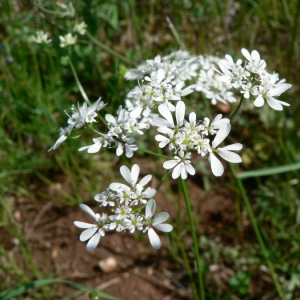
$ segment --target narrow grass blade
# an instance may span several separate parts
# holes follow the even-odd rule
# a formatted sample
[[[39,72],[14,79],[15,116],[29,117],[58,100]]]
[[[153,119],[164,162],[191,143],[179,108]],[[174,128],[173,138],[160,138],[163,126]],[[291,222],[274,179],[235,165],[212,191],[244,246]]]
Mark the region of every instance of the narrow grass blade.
[[[104,299],[113,300],[118,300],[118,298],[116,298],[107,294],[89,287],[73,282],[64,280],[48,279],[43,279],[24,284],[6,291],[0,293],[0,299],[3,300],[11,299],[13,298],[29,292],[30,290],[51,284],[64,284],[69,285],[83,292],[97,292],[97,296],[98,295]]]
[[[288,164],[274,167],[262,169],[255,170],[243,172],[236,175],[237,178],[242,179],[250,178],[255,177],[260,177],[264,176],[273,175],[299,170],[300,168],[300,162],[296,163],[290,164]]]

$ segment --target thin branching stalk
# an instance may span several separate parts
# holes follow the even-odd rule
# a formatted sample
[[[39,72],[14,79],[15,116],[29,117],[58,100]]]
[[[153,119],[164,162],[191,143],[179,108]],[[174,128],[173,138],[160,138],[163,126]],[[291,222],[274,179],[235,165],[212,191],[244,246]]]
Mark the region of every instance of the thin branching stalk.
[[[128,59],[124,56],[117,52],[105,45],[94,37],[88,32],[86,32],[86,36],[95,44],[108,53],[124,62],[125,63],[129,65],[132,65],[136,63]]]
[[[243,94],[240,100],[238,105],[235,110],[229,118],[231,120],[232,120],[239,110],[240,109],[244,99],[244,95]]]
[[[186,185],[184,180],[180,177],[180,180],[179,180],[182,191],[185,199],[187,211],[188,215],[193,242],[195,255],[197,272],[200,291],[200,298],[199,295],[195,295],[196,299],[198,299],[205,300],[205,296],[203,283],[202,276],[202,270],[199,251],[198,242],[198,240],[196,234],[192,212],[190,200]]]
[[[90,102],[80,82],[76,71],[71,58],[71,53],[69,53],[68,60],[74,77],[77,85],[83,98],[86,102],[90,104]]]

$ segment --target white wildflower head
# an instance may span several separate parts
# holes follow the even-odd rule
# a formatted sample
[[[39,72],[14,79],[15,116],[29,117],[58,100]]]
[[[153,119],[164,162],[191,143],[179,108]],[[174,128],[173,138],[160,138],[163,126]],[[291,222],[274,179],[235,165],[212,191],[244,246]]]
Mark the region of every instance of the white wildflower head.
[[[81,23],[75,25],[74,27],[74,31],[77,32],[82,35],[85,35],[87,27],[87,24],[85,22],[81,22]]]
[[[147,227],[143,230],[144,232],[148,231],[148,235],[150,243],[154,248],[159,249],[161,246],[161,242],[159,237],[155,231],[154,228],[159,230],[163,232],[168,232],[172,231],[173,227],[172,225],[168,224],[162,224],[169,218],[169,214],[165,212],[162,212],[158,214],[153,218],[152,218],[154,213],[156,209],[156,205],[155,201],[153,199],[149,200],[146,206],[145,216],[145,220],[144,223]]]
[[[60,42],[60,47],[64,48],[65,47],[75,44],[76,44],[77,40],[77,36],[74,36],[70,33],[69,33],[64,36],[59,36]]]
[[[250,53],[248,50],[243,48],[241,51],[246,60],[247,61],[238,60],[235,64],[231,56],[227,55],[225,57],[226,59],[219,62],[219,66],[221,70],[221,76],[219,76],[219,80],[229,85],[233,88],[238,90],[246,99],[250,99],[256,107],[261,107],[267,102],[270,107],[277,111],[283,110],[283,106],[289,106],[289,104],[275,98],[281,96],[281,94],[290,88],[290,84],[285,83],[285,80],[279,80],[278,74],[269,74],[266,70],[266,62],[262,60],[258,51],[254,50]]]
[[[154,228],[165,232],[169,232],[173,229],[171,225],[162,223],[168,219],[169,215],[165,212],[159,213],[156,217],[152,218],[155,211],[156,205],[153,199],[157,191],[150,187],[145,187],[150,181],[153,175],[146,175],[139,181],[140,167],[136,164],[130,169],[126,166],[121,166],[120,171],[127,184],[115,182],[110,184],[109,188],[105,191],[97,194],[94,199],[103,206],[107,206],[111,208],[111,213],[101,215],[93,211],[86,204],[81,204],[80,208],[90,215],[94,220],[92,224],[79,221],[73,222],[76,226],[85,230],[81,233],[80,238],[82,242],[89,240],[87,244],[87,250],[91,251],[95,249],[99,243],[100,239],[108,231],[114,230],[117,232],[128,231],[133,234],[136,230],[147,232],[152,246],[158,249],[161,245],[158,235],[155,233]]]
[[[93,210],[86,205],[81,203],[80,208],[87,213],[94,219],[94,223],[87,223],[79,221],[74,222],[75,226],[80,227],[78,228],[86,229],[81,233],[80,237],[80,241],[84,242],[88,240],[89,240],[86,247],[88,251],[91,251],[95,249],[99,243],[101,237],[105,235],[105,232],[109,230],[110,226],[110,223],[108,219],[106,214],[99,215],[98,213],[94,213]]]
[[[48,37],[49,33],[45,33],[42,31],[37,31],[35,36],[32,36],[31,39],[33,42],[40,44],[47,44],[51,43],[52,40]]]
[[[62,129],[61,128],[61,133],[59,138],[56,142],[48,151],[57,149],[60,144],[67,139],[67,138],[75,127],[78,129],[82,127],[86,124],[90,124],[96,122],[97,112],[103,109],[106,105],[103,101],[102,102],[100,97],[96,102],[91,105],[87,105],[85,102],[81,107],[76,108],[73,104],[72,108],[72,114],[70,115],[66,114],[69,116],[68,122],[68,126]],[[100,144],[98,139],[94,139],[96,144],[91,151],[92,154],[95,148],[99,146]],[[81,150],[85,150],[82,147]],[[100,145],[98,152],[101,147]]]
[[[203,121],[197,120],[197,116],[194,112],[190,112],[188,120],[185,119],[185,114],[186,108],[184,102],[178,101],[175,111],[175,120],[171,111],[164,105],[159,106],[159,111],[162,117],[154,119],[154,125],[158,126],[158,130],[159,134],[154,138],[159,142],[159,147],[163,149],[166,145],[172,154],[173,158],[163,163],[164,169],[173,169],[172,176],[176,180],[179,176],[183,179],[187,179],[188,174],[195,175],[195,169],[192,164],[192,152],[196,152],[204,158],[210,157],[212,171],[215,176],[221,176],[224,171],[223,165],[215,155],[216,153],[228,161],[237,163],[242,161],[239,155],[229,150],[242,150],[242,144],[236,144],[222,148],[216,147],[226,138],[230,131],[230,120],[226,118],[222,118],[221,114],[217,115],[212,122],[206,117]],[[215,135],[212,145],[209,136]]]

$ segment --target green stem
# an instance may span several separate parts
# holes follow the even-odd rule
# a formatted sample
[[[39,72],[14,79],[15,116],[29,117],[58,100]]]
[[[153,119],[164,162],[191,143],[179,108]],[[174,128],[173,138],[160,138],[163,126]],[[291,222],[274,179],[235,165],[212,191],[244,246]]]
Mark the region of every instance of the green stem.
[[[108,47],[102,43],[94,37],[88,32],[86,32],[86,36],[94,43],[105,51],[114,56],[118,58],[123,61],[123,62],[127,64],[132,65],[135,63],[131,61],[122,55]]]
[[[193,273],[191,267],[189,263],[188,257],[184,247],[181,239],[176,235],[176,238],[179,245],[182,257],[184,261],[189,278],[190,278],[193,291],[196,298],[196,300],[198,296],[197,287],[194,280],[193,279]]]
[[[192,212],[190,200],[186,185],[184,180],[180,177],[180,178],[179,182],[182,189],[186,204],[187,211],[189,220],[192,237],[194,246],[194,250],[195,254],[197,271],[200,290],[200,299],[205,300],[204,288],[203,284],[202,275],[202,270],[199,252],[198,241],[196,234],[196,232],[193,220]],[[195,295],[196,299],[199,299],[199,295]]]
[[[157,187],[156,186],[156,191],[158,191],[165,180],[166,179],[169,172],[169,170],[166,170],[164,174]]]
[[[237,107],[233,113],[229,118],[231,121],[235,115],[236,115],[240,108],[242,104],[244,99],[244,95],[242,95],[242,96],[239,103]]]
[[[241,179],[239,179],[236,175],[235,168],[232,163],[231,165],[230,163],[230,168],[233,176],[235,179],[237,183],[238,188],[240,192],[248,213],[250,219],[260,246],[262,252],[269,270],[272,279],[280,299],[284,300],[284,295],[278,280],[274,269],[269,257],[269,254],[264,242],[261,234],[255,217],[253,212],[248,198]]]
[[[143,148],[139,148],[138,150],[145,153],[158,157],[169,159],[173,159],[170,157],[166,156],[162,154],[157,153],[147,149]]]
[[[166,20],[171,31],[176,41],[180,47],[182,49],[186,49],[185,45],[184,44],[180,38],[180,37],[174,25],[169,17],[167,15]]]
[[[80,91],[83,98],[86,102],[90,104],[90,102],[80,82],[76,71],[74,66],[72,62],[71,55],[71,54],[70,52],[68,58],[70,66],[72,70],[76,83]]]

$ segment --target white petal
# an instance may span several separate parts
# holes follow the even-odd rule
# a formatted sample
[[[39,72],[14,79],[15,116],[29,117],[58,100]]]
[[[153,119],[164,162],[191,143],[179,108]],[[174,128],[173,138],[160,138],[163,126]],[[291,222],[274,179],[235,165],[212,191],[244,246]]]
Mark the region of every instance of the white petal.
[[[175,89],[177,91],[181,90],[184,85],[184,82],[182,81],[180,81],[176,84]]]
[[[177,179],[182,173],[182,169],[183,167],[185,171],[185,169],[183,163],[179,163],[174,169],[172,173],[172,177],[173,179]],[[185,179],[187,179],[185,178],[187,177],[183,178],[184,176],[184,174],[182,178]]]
[[[122,189],[126,191],[130,191],[130,188],[127,186],[121,183],[111,183],[109,187],[110,189],[114,191],[118,191],[118,190]]]
[[[277,101],[281,103],[279,104],[286,106],[290,106],[290,104],[286,102],[278,100]]]
[[[150,175],[146,175],[144,178],[143,176],[142,180],[138,183],[142,186],[144,186],[151,181],[152,177],[152,175],[148,174]]]
[[[241,50],[241,51],[244,56],[248,61],[252,61],[251,55],[250,54],[248,50],[244,48]]]
[[[237,143],[229,145],[221,148],[224,150],[228,150],[233,151],[231,150],[237,151],[242,149],[243,147],[243,145],[239,143]]]
[[[84,204],[80,204],[79,207],[84,211],[94,218],[95,220],[96,215],[91,208]]]
[[[155,217],[152,224],[155,225],[160,224],[164,222],[169,218],[169,214],[165,212],[160,212],[162,213],[158,213]]]
[[[88,251],[92,251],[98,246],[100,239],[101,235],[99,231],[98,229],[98,231],[89,241],[86,246],[86,248]]]
[[[150,187],[149,187],[143,192],[143,196],[147,198],[150,198],[154,197],[157,192],[156,190]]]
[[[185,114],[185,109],[186,109],[185,105],[183,101],[179,101],[176,106],[176,118],[177,124],[178,126],[182,126]]]
[[[195,123],[196,121],[196,116],[195,112],[191,112],[189,116],[189,122],[191,123]]]
[[[152,217],[154,213],[156,208],[156,204],[154,200],[152,199],[150,199],[147,203],[145,211],[145,216],[146,218],[150,218]]]
[[[212,153],[210,153],[210,160],[212,172],[215,176],[221,176],[224,172],[224,168],[220,160]]]
[[[117,149],[116,150],[116,154],[117,156],[121,156],[123,153],[124,148],[123,150],[123,144],[119,143]]]
[[[238,163],[242,162],[241,156],[233,152],[227,150],[221,149],[223,148],[218,148],[217,151],[220,156],[227,161],[233,163]]]
[[[195,89],[195,85],[191,85],[193,86],[190,86],[182,90],[181,91],[180,95],[183,96],[185,96],[192,93],[192,91],[193,93]]]
[[[212,146],[215,148],[227,137],[229,133],[231,128],[230,124],[224,124],[219,130],[214,139],[212,143]]]
[[[131,175],[132,181],[132,185],[135,185],[137,181],[140,171],[140,169],[139,165],[135,164],[132,166]]]
[[[173,226],[169,224],[156,224],[158,225],[153,225],[154,227],[163,232],[169,232],[173,230]]]
[[[85,228],[90,228],[95,226],[95,224],[91,224],[79,221],[74,221],[74,225],[79,228],[83,228],[87,229]]]
[[[98,152],[101,148],[102,144],[100,143],[96,143],[92,145],[91,145],[88,150],[87,152],[90,153],[94,153]]]
[[[283,108],[280,102],[274,98],[272,97],[268,97],[267,100],[268,105],[275,110],[279,111],[283,110]]]
[[[284,92],[292,86],[289,84],[280,84],[280,85],[271,90],[270,91],[270,95],[273,96],[279,96]]]
[[[166,73],[166,71],[164,69],[160,69],[157,71],[156,78],[159,84],[165,77]]]
[[[179,162],[180,161],[174,160],[171,160],[167,161],[163,163],[163,167],[166,169],[171,169],[176,166]]]
[[[89,228],[83,231],[80,236],[79,239],[83,242],[89,239],[95,234],[98,229],[98,227],[96,226]]]
[[[264,100],[263,96],[261,95],[259,95],[254,102],[254,106],[258,107],[262,107],[263,106],[265,101]]]
[[[161,246],[160,238],[159,237],[155,231],[154,232],[153,228],[151,228],[148,230],[148,234],[149,240],[153,248],[154,247],[155,249],[159,249]]]
[[[132,183],[131,173],[128,167],[124,165],[125,166],[121,166],[120,171],[121,174],[126,181],[131,185]]]
[[[89,146],[85,146],[78,149],[78,151],[83,151],[89,148],[90,148],[90,144]]]
[[[187,171],[190,175],[195,175],[195,171],[194,167],[190,164],[185,164],[185,167]]]
[[[130,112],[130,117],[133,118],[139,118],[142,112],[143,108],[142,107],[138,107],[136,108]]]
[[[170,126],[171,124],[171,127],[174,127],[174,123],[172,115],[170,111],[166,105],[160,105],[158,108],[158,109],[160,113],[169,123]]]
[[[108,123],[116,124],[116,120],[115,117],[111,116],[113,115],[107,114],[106,113],[105,118]]]
[[[258,51],[257,50],[253,50],[251,53],[252,60],[255,60],[256,62],[260,61],[260,55]]]

